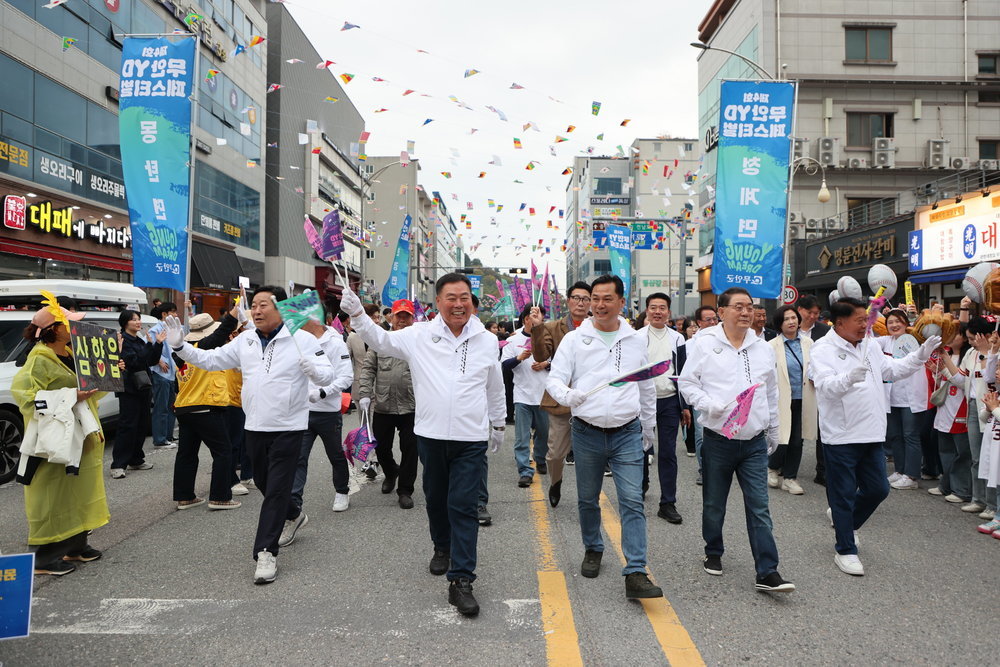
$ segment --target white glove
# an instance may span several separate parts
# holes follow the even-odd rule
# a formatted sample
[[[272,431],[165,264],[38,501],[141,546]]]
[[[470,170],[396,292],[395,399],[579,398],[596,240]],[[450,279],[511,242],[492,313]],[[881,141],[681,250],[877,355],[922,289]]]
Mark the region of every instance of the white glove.
[[[852,385],[864,382],[868,371],[867,366],[862,365],[851,369],[848,373],[848,379]]]
[[[371,402],[371,398],[366,397],[359,399],[358,404],[359,409],[364,413],[367,413]]]
[[[164,327],[167,333],[166,338],[167,344],[173,349],[178,349],[184,346],[184,331],[179,319],[175,316],[171,315],[166,318],[164,322]]]
[[[917,352],[918,358],[925,362],[930,359],[933,352],[941,345],[942,341],[941,336],[933,335],[926,338],[925,342],[922,344]]]
[[[318,370],[311,360],[300,355],[298,365],[301,370],[309,379],[318,384],[320,379]]]
[[[571,408],[576,408],[582,405],[587,399],[587,395],[582,391],[575,389],[569,389],[566,395],[566,405]]]
[[[249,321],[248,311],[244,308],[242,302],[237,309],[237,315],[238,322],[241,326],[245,324]]]
[[[779,445],[780,433],[779,426],[769,427],[766,437],[767,451],[768,456],[772,455],[777,449]]]
[[[643,449],[646,453],[652,450],[656,443],[655,428],[643,428],[642,433]]]
[[[490,444],[490,451],[494,453],[498,451],[499,447],[503,444],[505,435],[505,430],[502,428],[491,427]]]
[[[316,387],[309,390],[309,403],[315,403],[321,400],[320,387]]]
[[[364,313],[363,305],[360,299],[350,288],[345,286],[341,296],[341,309],[353,318],[362,316]]]

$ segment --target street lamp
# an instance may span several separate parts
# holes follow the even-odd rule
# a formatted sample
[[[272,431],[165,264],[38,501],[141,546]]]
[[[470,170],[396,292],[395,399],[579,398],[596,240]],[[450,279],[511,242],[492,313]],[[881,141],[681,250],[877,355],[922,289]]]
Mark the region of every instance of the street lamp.
[[[776,81],[777,79],[761,66],[752,60],[736,52],[716,47],[710,46],[700,42],[692,42],[689,46],[705,51],[714,50],[734,56],[742,60],[761,73],[769,80]]]
[[[791,169],[789,185],[789,194],[792,189],[792,178],[796,172],[801,168],[808,175],[813,176],[819,171],[822,175],[821,185],[817,195],[817,200],[821,203],[826,203],[830,201],[831,195],[828,189],[825,176],[825,165],[813,158],[807,156],[803,156],[794,159],[790,165]]]

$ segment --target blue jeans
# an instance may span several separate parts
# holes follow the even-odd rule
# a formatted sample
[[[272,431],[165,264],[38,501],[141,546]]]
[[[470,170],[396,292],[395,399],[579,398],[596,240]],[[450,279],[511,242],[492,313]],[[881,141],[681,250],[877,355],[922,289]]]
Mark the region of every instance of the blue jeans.
[[[451,565],[446,578],[452,581],[460,578],[476,579],[478,528],[477,503],[487,446],[485,441],[467,442],[432,439],[417,435],[418,454],[423,467],[422,481],[431,538],[435,549],[450,554]]]
[[[919,415],[912,412],[908,407],[892,407],[890,412],[887,416],[887,430],[886,439],[892,450],[894,468],[897,473],[904,474],[913,479],[920,479],[921,470],[922,452]]]
[[[747,530],[757,576],[762,577],[777,571],[778,556],[768,504],[766,435],[762,433],[750,440],[730,440],[709,429],[704,429],[703,454],[703,499],[702,530],[706,556],[722,556],[724,552],[723,527],[732,478],[735,473],[743,495]]]
[[[660,504],[676,503],[676,487],[678,466],[676,452],[676,444],[680,420],[681,409],[679,398],[676,394],[674,396],[657,399],[656,408],[657,440],[657,465],[660,488]]]
[[[175,384],[173,380],[167,380],[156,373],[150,372],[152,384],[152,403],[151,420],[153,441],[153,445],[162,445],[172,438],[175,424],[175,416],[173,412],[174,392]]]
[[[879,505],[889,494],[889,486],[886,476],[885,461],[882,442],[872,443],[825,445],[827,494],[836,533],[836,551],[842,555],[857,554],[857,547],[854,540],[854,531],[860,529]]]
[[[647,534],[641,487],[642,483],[644,454],[642,446],[642,430],[639,421],[635,420],[620,430],[612,433],[606,433],[586,425],[575,417],[571,421],[573,449],[575,455],[579,518],[585,550],[603,552],[604,546],[601,530],[601,513],[599,499],[602,487],[605,464],[610,464],[619,502],[619,512],[622,529],[621,542],[626,564],[622,571],[623,576],[632,573],[646,571]]]
[[[938,486],[944,495],[951,493],[968,502],[971,498],[971,455],[968,433],[946,433],[937,431],[938,447],[942,468],[942,475]]]
[[[549,425],[548,414],[537,405],[530,405],[522,403],[514,403],[515,425],[515,438],[514,453],[519,475],[533,477],[535,470],[529,465],[532,457],[532,431],[534,431],[534,448],[533,457],[536,464],[543,464],[548,450],[548,439]]]
[[[696,459],[698,467],[698,472],[700,476],[703,471],[703,462],[702,451],[704,435],[704,428],[698,418],[699,412],[693,408],[691,409],[694,434]]]

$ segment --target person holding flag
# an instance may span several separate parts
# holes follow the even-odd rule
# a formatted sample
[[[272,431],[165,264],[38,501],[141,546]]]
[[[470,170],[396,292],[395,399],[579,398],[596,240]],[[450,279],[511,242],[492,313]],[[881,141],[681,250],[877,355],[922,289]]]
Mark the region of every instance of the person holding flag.
[[[754,309],[750,293],[742,287],[731,287],[718,296],[720,324],[703,330],[688,342],[687,362],[679,378],[678,386],[686,402],[694,408],[704,429],[702,451],[703,496],[702,531],[705,542],[704,570],[711,575],[722,576],[723,526],[732,478],[735,472],[743,494],[748,533],[756,571],[756,590],[764,592],[793,592],[796,585],[783,579],[778,571],[778,555],[768,503],[767,470],[768,456],[777,448],[779,437],[778,389],[775,356],[772,347],[751,331]]]
[[[584,577],[594,578],[599,575],[604,546],[601,531],[601,511],[599,503],[605,465],[610,463],[619,501],[623,551],[626,561],[623,571],[626,597],[630,599],[662,597],[662,590],[651,582],[646,571],[647,536],[641,489],[643,472],[644,444],[655,440],[656,390],[650,373],[637,373],[633,379],[620,376],[648,365],[646,340],[620,316],[625,305],[623,281],[617,276],[603,275],[591,284],[592,316],[563,338],[553,359],[546,388],[553,399],[572,410],[571,428],[576,467],[579,518],[585,551],[581,572]]]
[[[286,299],[285,289],[275,286],[262,286],[253,293],[251,301],[251,318],[255,328],[246,330],[224,346],[210,350],[199,349],[184,341],[183,327],[175,316],[165,319],[166,341],[178,357],[207,371],[241,368],[243,376],[241,397],[246,416],[246,445],[253,463],[255,484],[264,496],[261,507],[253,550],[256,567],[253,580],[257,584],[271,583],[276,577],[280,537],[291,501],[291,494],[304,435],[309,425],[309,381],[324,387],[334,380],[333,368],[314,336],[298,329],[302,321],[286,327],[277,303]]]

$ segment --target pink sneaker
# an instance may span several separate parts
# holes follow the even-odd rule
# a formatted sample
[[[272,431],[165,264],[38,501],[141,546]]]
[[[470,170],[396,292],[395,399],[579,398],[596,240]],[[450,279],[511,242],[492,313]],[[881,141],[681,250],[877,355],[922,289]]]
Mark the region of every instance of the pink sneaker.
[[[982,534],[991,535],[996,531],[1000,530],[1000,520],[995,519],[989,522],[979,525],[976,530]]]
[[[992,532],[992,537],[994,537],[996,539],[1000,540],[1000,530],[999,530]]]

